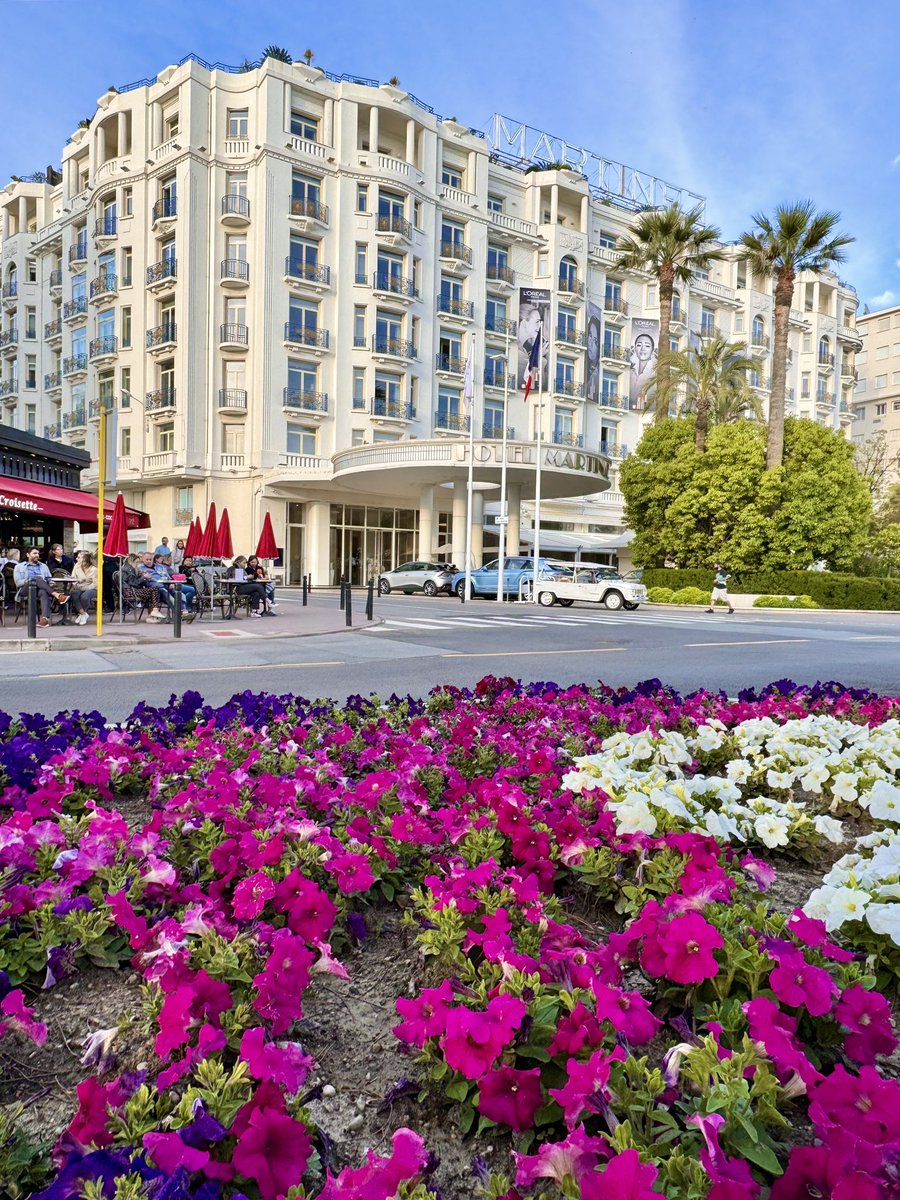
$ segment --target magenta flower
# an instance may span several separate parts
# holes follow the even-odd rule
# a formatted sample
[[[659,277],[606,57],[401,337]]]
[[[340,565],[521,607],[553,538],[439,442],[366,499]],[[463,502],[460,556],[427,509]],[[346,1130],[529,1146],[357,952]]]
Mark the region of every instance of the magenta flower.
[[[863,1066],[858,1076],[851,1075],[842,1065],[838,1065],[831,1074],[815,1083],[810,1091],[809,1115],[820,1136],[827,1142],[830,1130],[846,1130],[865,1142],[878,1146],[892,1145],[900,1140],[900,1083],[881,1077],[873,1066]]]
[[[447,1016],[453,996],[452,989],[449,981],[444,979],[438,988],[423,989],[417,998],[409,999],[400,996],[394,1003],[398,1013],[403,1019],[401,1023],[393,1027],[393,1032],[398,1039],[408,1044],[422,1047],[428,1038],[440,1036],[445,1030]]]
[[[808,1087],[821,1076],[804,1053],[796,1036],[797,1021],[788,1014],[781,1012],[777,1004],[765,997],[759,996],[752,1001],[744,1003],[742,1007],[747,1019],[749,1035],[753,1040],[761,1045],[773,1063],[782,1082],[795,1072]]]
[[[257,993],[253,1001],[254,1008],[265,1019],[271,1022],[271,1033],[276,1036],[286,1032],[294,1020],[299,1020],[302,1015],[302,994],[309,982],[309,972],[314,960],[314,954],[306,946],[303,939],[295,936],[286,930],[280,930],[272,937],[272,948],[264,970],[252,980]]]
[[[39,1046],[46,1044],[48,1030],[46,1024],[33,1020],[34,1009],[25,1006],[24,993],[19,989],[14,989],[6,994],[0,1004],[0,1013],[7,1019],[0,1022],[0,1039],[9,1030],[13,1030],[28,1038]]]
[[[642,1045],[651,1040],[662,1023],[650,1010],[648,1001],[636,991],[626,991],[616,988],[597,987],[595,990],[597,1019],[609,1020],[614,1029],[634,1045]]]
[[[540,1179],[549,1179],[560,1185],[564,1184],[568,1176],[579,1185],[586,1174],[593,1172],[600,1161],[609,1154],[609,1145],[604,1138],[587,1136],[582,1126],[578,1126],[564,1141],[540,1144],[536,1154],[530,1156],[513,1153],[516,1164],[516,1184],[527,1187],[534,1187]]]
[[[347,853],[331,859],[324,864],[325,870],[335,878],[342,894],[353,894],[367,891],[374,885],[375,879],[367,856],[363,854]]]
[[[336,1179],[328,1172],[325,1187],[318,1195],[318,1200],[389,1200],[396,1195],[402,1183],[413,1185],[423,1176],[428,1164],[428,1155],[421,1137],[410,1129],[401,1128],[392,1135],[393,1153],[387,1158],[375,1155],[373,1151],[368,1150],[366,1164],[360,1168],[345,1168]]]
[[[310,943],[325,939],[333,926],[337,910],[331,898],[313,882],[304,876],[300,870],[294,870],[276,885],[272,903],[276,911],[287,913],[288,925],[292,932],[302,936]]]
[[[245,1031],[241,1041],[240,1056],[247,1064],[251,1075],[258,1080],[269,1080],[278,1084],[289,1094],[295,1094],[303,1084],[314,1065],[313,1059],[306,1055],[301,1045],[295,1042],[267,1043],[264,1028],[258,1027]]]
[[[883,1200],[885,1194],[874,1180],[862,1172],[852,1169],[840,1154],[835,1154],[829,1146],[802,1146],[792,1148],[785,1173],[772,1184],[770,1200],[797,1200],[801,1197],[820,1197],[824,1200]]]
[[[847,1054],[859,1063],[874,1064],[878,1055],[891,1055],[899,1043],[893,1032],[890,1003],[882,994],[864,989],[859,983],[843,991],[835,1011],[836,1018],[849,1031],[844,1044]]]
[[[680,984],[694,984],[713,977],[718,972],[719,966],[712,951],[723,948],[724,941],[720,932],[697,913],[690,912],[676,917],[659,932],[664,965],[664,972],[667,977]]]
[[[642,1164],[637,1150],[629,1149],[611,1158],[603,1171],[588,1173],[581,1179],[581,1200],[660,1200],[660,1194],[652,1186],[658,1175],[657,1168],[651,1164]]]
[[[540,1068],[520,1071],[506,1065],[485,1075],[479,1081],[478,1112],[498,1124],[505,1124],[518,1133],[532,1128],[535,1115],[544,1102],[540,1081]]]
[[[79,1143],[86,1146],[91,1144],[101,1147],[108,1145],[112,1140],[112,1134],[108,1131],[109,1109],[119,1107],[127,1098],[118,1080],[102,1085],[94,1076],[90,1076],[75,1087],[79,1103],[78,1109],[66,1132]]]
[[[441,1043],[445,1059],[450,1067],[472,1080],[478,1080],[491,1068],[501,1052],[512,1040],[526,1013],[526,1006],[521,999],[502,994],[492,1000],[487,1011],[483,1013],[460,1007],[449,1010],[447,1014],[446,1031]]]
[[[563,1015],[558,1022],[556,1033],[548,1048],[549,1055],[565,1054],[567,1057],[575,1054],[585,1046],[593,1047],[603,1043],[604,1035],[597,1017],[587,1009],[580,999],[571,1012]]]
[[[188,1146],[177,1133],[150,1132],[143,1135],[143,1146],[157,1165],[168,1174],[173,1174],[182,1165],[188,1172],[200,1170],[209,1163],[209,1152]]]
[[[241,880],[235,888],[232,903],[232,910],[235,917],[240,920],[251,920],[256,918],[262,913],[266,903],[272,898],[275,892],[275,884],[272,878],[262,872],[256,872]]]
[[[312,1152],[312,1141],[305,1126],[291,1117],[285,1112],[271,1107],[253,1107],[248,1119],[243,1122],[232,1156],[232,1164],[239,1174],[256,1182],[262,1200],[279,1200],[292,1187],[300,1184],[302,1176]]]
[[[562,1108],[567,1129],[571,1132],[579,1122],[582,1114],[586,1110],[594,1113],[603,1112],[610,1099],[608,1087],[612,1062],[624,1060],[625,1054],[618,1046],[610,1055],[598,1049],[585,1063],[571,1058],[567,1064],[568,1081],[563,1088],[549,1090],[550,1096],[556,1100]]]
[[[731,1159],[726,1156],[719,1143],[718,1137],[720,1129],[725,1123],[725,1118],[719,1113],[704,1114],[696,1113],[687,1118],[687,1123],[697,1125],[704,1139],[705,1145],[700,1151],[699,1159],[702,1166],[719,1192],[719,1200],[754,1200],[760,1189],[754,1180],[748,1163],[741,1159]]]
[[[812,1017],[823,1016],[830,1011],[837,988],[826,969],[816,967],[808,963],[802,953],[792,950],[784,950],[776,953],[778,964],[769,974],[769,984],[779,1001],[792,1007],[805,1006]]]

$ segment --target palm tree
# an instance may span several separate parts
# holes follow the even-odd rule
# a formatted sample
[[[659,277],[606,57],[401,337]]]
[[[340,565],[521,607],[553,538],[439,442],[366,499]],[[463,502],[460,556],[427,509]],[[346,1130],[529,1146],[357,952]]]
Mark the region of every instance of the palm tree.
[[[305,61],[307,66],[311,66],[311,64],[315,56],[313,51],[310,49],[306,49],[303,53],[302,57]]]
[[[290,65],[293,61],[291,54],[285,49],[276,45],[269,45],[264,48],[261,58],[264,60],[268,58]]]
[[[760,360],[746,356],[744,343],[732,343],[720,336],[702,339],[699,347],[660,356],[655,375],[656,420],[663,420],[668,413],[674,395],[683,394],[682,411],[696,413],[695,445],[698,452],[704,453],[709,424],[726,419],[737,419],[737,414],[753,407],[749,397],[748,372],[761,369]]]
[[[700,206],[686,212],[675,202],[666,208],[648,211],[639,216],[630,234],[620,239],[616,248],[619,255],[615,268],[625,271],[650,271],[658,280],[660,315],[658,382],[667,392],[670,327],[675,282],[689,283],[695,270],[706,270],[714,262],[723,259],[723,252],[716,244],[720,235],[719,230],[704,223]],[[656,420],[666,419],[667,405],[657,405]]]
[[[767,470],[779,467],[783,460],[787,350],[790,312],[796,274],[805,270],[820,274],[845,260],[844,248],[854,241],[852,237],[834,234],[841,215],[835,212],[816,213],[811,200],[776,207],[773,219],[761,213],[753,216],[755,228],[741,236],[743,256],[755,276],[774,279],[774,323],[772,375],[767,446]]]

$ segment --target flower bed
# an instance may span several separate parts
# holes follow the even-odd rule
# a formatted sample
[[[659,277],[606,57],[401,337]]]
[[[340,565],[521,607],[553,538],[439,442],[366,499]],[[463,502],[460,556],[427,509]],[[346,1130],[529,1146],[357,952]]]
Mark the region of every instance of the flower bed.
[[[900,1097],[892,1016],[900,972],[900,700],[829,684],[803,689],[783,680],[759,693],[678,695],[653,680],[631,691],[485,679],[473,692],[438,687],[427,699],[351,700],[342,706],[247,693],[214,710],[190,692],[163,711],[141,707],[118,728],[94,714],[0,720],[0,1180],[13,1197],[149,1200],[470,1198],[621,1200],[787,1200],[807,1196],[885,1200],[900,1193]]]

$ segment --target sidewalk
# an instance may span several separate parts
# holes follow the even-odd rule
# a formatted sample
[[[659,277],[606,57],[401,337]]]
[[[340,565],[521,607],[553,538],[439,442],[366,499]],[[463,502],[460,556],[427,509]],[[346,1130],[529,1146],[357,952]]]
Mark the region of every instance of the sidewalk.
[[[180,642],[175,639],[172,624],[148,623],[145,618],[136,623],[131,613],[124,622],[105,616],[102,637],[97,638],[95,618],[92,614],[86,625],[60,625],[55,622],[50,628],[38,628],[36,638],[29,640],[24,614],[15,625],[13,610],[6,610],[6,624],[0,628],[0,652],[85,650],[102,648],[105,652],[130,649],[136,646],[174,642],[208,645],[241,639],[265,640],[346,632],[380,622],[377,611],[373,622],[367,622],[365,615],[365,591],[353,593],[352,626],[347,626],[345,612],[339,608],[339,592],[320,593],[311,598],[307,607],[302,605],[300,592],[285,588],[278,590],[278,617],[251,618],[243,615],[224,621],[217,615],[211,621],[208,614],[191,622],[183,621]]]

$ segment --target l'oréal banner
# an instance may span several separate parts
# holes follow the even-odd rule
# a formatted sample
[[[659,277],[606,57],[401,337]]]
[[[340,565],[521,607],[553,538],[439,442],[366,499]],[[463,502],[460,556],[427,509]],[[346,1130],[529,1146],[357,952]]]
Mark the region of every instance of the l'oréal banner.
[[[630,351],[631,364],[630,377],[630,396],[633,401],[645,396],[655,373],[657,364],[660,326],[659,319],[631,318],[630,327],[631,346]]]
[[[549,352],[551,334],[550,323],[551,294],[549,289],[519,287],[519,313],[517,329],[517,389],[524,390],[527,376],[529,360],[534,340],[540,330],[541,336],[540,379],[536,379],[533,384],[535,391],[539,386],[543,391],[548,388]]]
[[[602,335],[601,312],[600,308],[595,302],[589,302],[588,307],[584,376],[585,380],[585,397],[587,401],[599,402],[602,371],[601,356]]]

